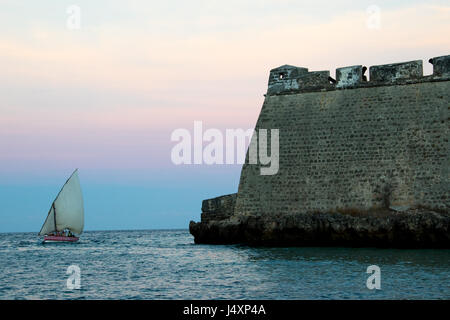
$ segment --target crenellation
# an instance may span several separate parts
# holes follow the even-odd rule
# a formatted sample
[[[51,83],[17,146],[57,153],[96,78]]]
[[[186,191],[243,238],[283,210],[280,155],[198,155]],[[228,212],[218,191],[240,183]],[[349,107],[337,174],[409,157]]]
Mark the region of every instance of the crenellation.
[[[371,66],[369,70],[370,81],[373,82],[394,83],[399,80],[408,79],[415,79],[423,77],[423,63],[421,59],[413,61],[398,63],[381,65]]]
[[[450,78],[450,55],[445,55],[447,56],[441,56],[432,58],[428,61],[433,65],[433,74],[434,76]]]
[[[271,69],[268,84],[268,94],[274,94],[291,90],[298,90],[299,86],[297,80],[298,77],[309,72],[307,68],[297,67],[289,65],[284,65],[277,68]]]
[[[299,75],[297,79],[298,87],[304,90],[310,90],[328,88],[334,88],[334,84],[331,84],[329,80],[330,75],[330,71],[314,71]]]
[[[441,81],[450,79],[450,55],[432,58],[428,61],[433,64],[433,75],[429,76],[423,76],[423,61],[419,60],[381,65],[370,66],[369,71],[369,80],[365,74],[367,67],[358,65],[336,68],[336,80],[329,76],[330,71],[313,71],[309,72],[307,68],[285,65],[275,68],[270,71],[267,95],[276,95],[294,93],[348,89],[368,87],[387,86],[397,84],[409,84],[423,82],[428,82]]]
[[[357,66],[353,66],[338,68],[336,70],[336,80],[337,82],[336,87],[339,88],[346,88],[358,86],[363,80],[363,66],[361,65],[355,65]]]
[[[269,84],[269,85],[283,81],[291,79],[294,79],[300,75],[308,72],[307,68],[291,66],[292,65],[284,65],[277,68],[275,68],[270,71]]]

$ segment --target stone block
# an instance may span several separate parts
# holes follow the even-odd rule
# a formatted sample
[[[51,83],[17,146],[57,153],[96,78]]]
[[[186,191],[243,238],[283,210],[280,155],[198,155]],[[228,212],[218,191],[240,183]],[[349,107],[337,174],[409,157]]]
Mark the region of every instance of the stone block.
[[[363,78],[362,71],[363,66],[361,65],[354,65],[356,66],[351,66],[339,68],[336,69],[336,77],[337,82],[336,86],[337,88],[341,88],[354,87],[361,83]]]
[[[369,68],[370,78],[370,82],[378,82],[391,83],[396,82],[400,80],[410,79],[414,79],[419,78],[423,76],[423,64],[422,60],[416,60],[412,61],[399,63],[380,65],[372,66]]]

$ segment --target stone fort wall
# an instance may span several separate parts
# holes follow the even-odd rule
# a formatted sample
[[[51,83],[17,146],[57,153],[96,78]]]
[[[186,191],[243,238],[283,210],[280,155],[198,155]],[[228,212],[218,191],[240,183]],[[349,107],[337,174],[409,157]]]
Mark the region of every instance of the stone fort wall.
[[[422,76],[422,60],[370,67],[368,81],[363,66],[354,66],[336,69],[337,80],[331,78],[328,71],[310,72],[306,69],[287,65],[271,70],[267,94],[255,129],[279,129],[280,141],[279,172],[274,175],[260,175],[260,165],[248,164],[243,165],[234,211],[228,210],[231,215],[249,215],[254,216],[290,213],[341,212],[363,212],[381,208],[400,208],[421,207],[448,212],[450,204],[449,193],[449,151],[448,144],[449,130],[448,111],[450,107],[450,56],[429,59],[434,67],[433,75]]]

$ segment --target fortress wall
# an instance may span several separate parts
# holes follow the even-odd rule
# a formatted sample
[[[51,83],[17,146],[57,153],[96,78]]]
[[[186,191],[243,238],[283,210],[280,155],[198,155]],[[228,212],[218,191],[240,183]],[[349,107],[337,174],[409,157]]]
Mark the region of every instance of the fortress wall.
[[[367,67],[360,64],[336,69],[336,79],[331,78],[328,71],[310,71],[306,68],[286,65],[270,70],[266,97],[254,132],[259,133],[260,129],[279,129],[279,165],[268,164],[280,170],[274,175],[261,175],[261,165],[243,164],[238,193],[203,201],[201,222],[190,221],[189,229],[196,243],[243,243],[260,245],[305,246],[366,246],[412,248],[450,248],[449,151],[450,55],[431,58],[433,75],[423,76],[423,64],[421,60]],[[255,134],[250,145],[258,145]]]
[[[280,156],[279,173],[271,176],[260,175],[260,165],[243,165],[235,210],[236,215],[268,215],[281,213],[366,211],[377,208],[419,206],[448,211],[450,205],[448,164],[449,154],[448,146],[449,128],[448,113],[450,97],[450,81],[436,81],[336,90],[267,95],[255,129],[280,129]],[[349,81],[360,82],[361,75],[360,66],[342,72]],[[384,81],[383,68],[373,68],[370,75]],[[413,63],[409,65],[417,77],[421,71],[421,64]],[[305,77],[305,70],[297,69],[298,77]],[[274,79],[271,88],[281,87]],[[390,66],[387,71],[393,73]]]
[[[202,205],[201,222],[217,221],[224,220],[234,215],[235,204],[236,200],[236,193],[222,196],[210,199],[203,200]]]

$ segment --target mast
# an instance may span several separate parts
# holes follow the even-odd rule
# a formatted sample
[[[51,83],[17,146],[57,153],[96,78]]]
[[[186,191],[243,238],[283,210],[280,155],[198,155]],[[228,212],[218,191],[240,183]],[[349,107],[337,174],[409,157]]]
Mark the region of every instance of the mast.
[[[54,223],[54,227],[55,231],[57,231],[56,216],[56,211],[54,202],[57,200],[55,198],[55,200],[52,204],[53,211]]]

